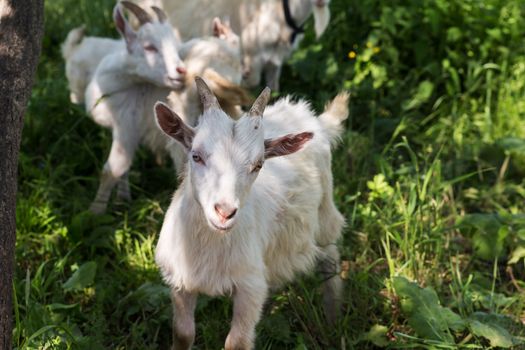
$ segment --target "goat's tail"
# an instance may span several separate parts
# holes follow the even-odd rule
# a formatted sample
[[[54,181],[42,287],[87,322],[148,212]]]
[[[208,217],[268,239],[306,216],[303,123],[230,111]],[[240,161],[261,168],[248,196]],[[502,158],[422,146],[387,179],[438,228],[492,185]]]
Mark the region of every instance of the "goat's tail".
[[[343,122],[347,119],[349,114],[348,105],[350,94],[347,92],[341,92],[330,102],[325,107],[324,112],[320,115],[319,119],[329,139],[332,146],[335,146],[341,137],[344,130]]]
[[[83,40],[85,32],[85,26],[81,26],[71,30],[68,34],[64,42],[61,47],[62,55],[66,61],[73,53],[78,44]]]

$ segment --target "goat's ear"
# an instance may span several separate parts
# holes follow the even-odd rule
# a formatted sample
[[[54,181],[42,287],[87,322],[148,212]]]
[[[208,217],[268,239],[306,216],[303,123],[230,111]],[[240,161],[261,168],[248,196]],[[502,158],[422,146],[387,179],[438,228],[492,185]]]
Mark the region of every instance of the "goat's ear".
[[[312,139],[314,134],[311,132],[304,132],[302,133],[294,134],[290,134],[280,137],[272,139],[267,139],[264,141],[265,151],[265,158],[268,159],[273,157],[282,156],[294,153],[298,151],[303,147],[305,143]]]
[[[131,52],[131,49],[136,40],[137,36],[123,15],[118,2],[114,7],[113,16],[114,22],[117,29],[121,35],[125,40],[128,52]]]
[[[155,114],[157,123],[160,129],[169,136],[173,138],[177,141],[188,151],[191,150],[193,138],[195,133],[193,129],[184,123],[182,119],[165,104],[161,102],[157,102],[154,107]]]
[[[215,17],[213,20],[213,36],[214,36],[218,38],[223,38],[227,35],[227,31],[228,29],[221,21],[218,17]]]

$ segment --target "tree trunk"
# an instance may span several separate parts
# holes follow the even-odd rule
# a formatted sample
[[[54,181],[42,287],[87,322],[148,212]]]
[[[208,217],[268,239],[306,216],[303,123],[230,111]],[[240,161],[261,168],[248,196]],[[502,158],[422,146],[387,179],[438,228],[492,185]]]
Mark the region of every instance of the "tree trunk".
[[[12,333],[12,287],[16,230],[15,211],[16,203],[17,173],[18,155],[24,115],[40,53],[41,41],[43,33],[43,0],[0,0],[0,350],[12,349],[11,337]]]

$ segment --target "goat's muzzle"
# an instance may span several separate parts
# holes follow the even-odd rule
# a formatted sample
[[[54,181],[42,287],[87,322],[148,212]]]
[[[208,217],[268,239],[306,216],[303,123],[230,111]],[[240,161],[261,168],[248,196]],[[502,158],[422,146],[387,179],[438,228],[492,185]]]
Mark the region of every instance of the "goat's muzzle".
[[[214,207],[215,211],[219,218],[222,224],[226,223],[226,222],[234,217],[237,212],[237,208],[223,203],[216,203]]]

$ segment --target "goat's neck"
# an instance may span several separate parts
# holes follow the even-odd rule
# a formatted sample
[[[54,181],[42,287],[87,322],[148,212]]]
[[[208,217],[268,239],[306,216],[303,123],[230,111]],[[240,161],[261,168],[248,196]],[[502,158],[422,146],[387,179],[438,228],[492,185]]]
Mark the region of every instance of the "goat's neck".
[[[289,5],[291,14],[297,25],[302,25],[308,18],[312,14],[313,6],[311,0],[289,0]]]
[[[101,91],[104,95],[108,95],[125,90],[137,84],[142,82],[140,78],[134,74],[136,65],[134,62],[134,58],[126,52],[118,52],[120,53],[113,54],[102,62],[96,73],[95,78],[99,86]]]

